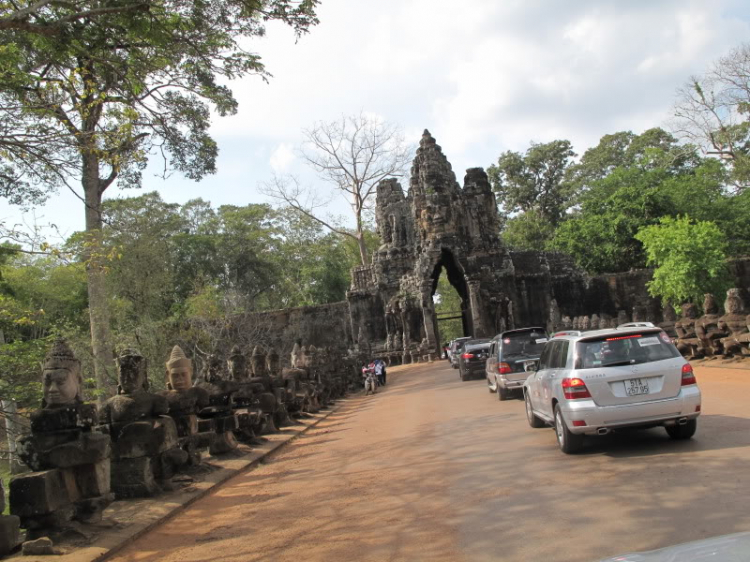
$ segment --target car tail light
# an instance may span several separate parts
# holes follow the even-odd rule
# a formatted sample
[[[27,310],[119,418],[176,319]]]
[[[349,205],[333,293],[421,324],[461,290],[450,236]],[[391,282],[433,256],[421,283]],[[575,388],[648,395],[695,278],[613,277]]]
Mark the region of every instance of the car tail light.
[[[565,398],[570,400],[577,399],[591,398],[591,395],[584,381],[579,378],[564,378],[562,382],[563,393]]]
[[[688,362],[682,366],[682,374],[681,385],[684,386],[697,384],[696,378],[692,367]]]
[[[504,362],[500,362],[497,367],[499,375],[500,374],[508,374],[512,372],[512,369],[509,364]]]
[[[463,353],[462,356],[462,358],[467,359],[472,359],[476,356],[474,354],[470,353]]]
[[[582,427],[586,425],[586,424],[585,420],[574,420],[573,419],[572,424],[574,427]]]

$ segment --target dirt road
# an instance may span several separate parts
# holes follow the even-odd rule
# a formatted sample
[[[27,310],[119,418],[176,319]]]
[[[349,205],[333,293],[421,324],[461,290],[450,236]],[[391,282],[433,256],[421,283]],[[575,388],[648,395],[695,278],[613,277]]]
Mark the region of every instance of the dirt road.
[[[532,430],[526,423],[521,399],[500,403],[482,381],[461,382],[453,369],[444,362],[390,370],[388,386],[376,396],[353,400],[265,465],[236,478],[113,558],[117,562],[330,561],[482,561],[486,560],[583,561],[750,529],[747,483],[750,472],[750,370],[697,368],[704,399],[697,437],[688,442],[671,442],[662,429],[592,439],[583,454],[568,457],[559,452],[551,429]]]

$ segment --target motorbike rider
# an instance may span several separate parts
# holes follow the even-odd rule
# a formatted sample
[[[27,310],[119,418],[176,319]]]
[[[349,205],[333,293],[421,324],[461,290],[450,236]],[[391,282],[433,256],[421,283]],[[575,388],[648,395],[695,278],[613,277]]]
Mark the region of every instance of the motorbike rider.
[[[386,382],[386,367],[385,362],[381,359],[376,359],[374,362],[374,371],[377,378],[378,382],[381,386],[385,386]]]

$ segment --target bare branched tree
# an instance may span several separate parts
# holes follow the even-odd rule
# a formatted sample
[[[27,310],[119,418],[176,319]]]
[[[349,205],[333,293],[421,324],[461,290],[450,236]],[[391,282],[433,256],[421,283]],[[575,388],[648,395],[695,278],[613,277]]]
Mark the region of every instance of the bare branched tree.
[[[358,243],[362,265],[368,265],[368,258],[364,235],[364,228],[368,214],[372,209],[376,185],[382,180],[391,177],[403,177],[413,152],[412,148],[405,143],[402,130],[396,125],[385,122],[376,117],[362,113],[352,116],[342,116],[339,120],[331,122],[316,122],[311,128],[303,130],[305,140],[300,151],[303,158],[321,179],[334,186],[336,192],[345,197],[351,208],[355,219],[354,231],[338,226],[338,222],[324,211],[331,201],[312,188],[302,186],[297,178],[291,176],[275,177],[261,187],[264,192],[290,206],[336,233],[354,238]]]
[[[743,189],[750,179],[750,120],[750,44],[744,44],[717,61],[704,75],[691,77],[687,84],[678,90],[678,98],[674,110],[673,130],[682,138],[701,147],[706,154],[717,156],[731,165],[737,189]]]

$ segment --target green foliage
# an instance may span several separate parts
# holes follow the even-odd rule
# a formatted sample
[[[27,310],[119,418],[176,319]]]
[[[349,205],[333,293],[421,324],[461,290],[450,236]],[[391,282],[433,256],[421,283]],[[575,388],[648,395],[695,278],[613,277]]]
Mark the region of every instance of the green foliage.
[[[509,248],[517,250],[531,250],[542,251],[546,249],[549,241],[554,234],[555,229],[551,222],[547,221],[537,210],[531,210],[513,217],[507,220],[502,235],[503,240]]]
[[[724,294],[731,285],[731,280],[726,261],[726,237],[717,225],[708,221],[694,221],[687,217],[664,217],[655,225],[642,228],[635,237],[642,242],[647,255],[647,264],[655,267],[653,278],[648,285],[651,295],[660,298],[664,301],[679,304],[685,302],[701,303],[705,293]]]
[[[434,297],[436,313],[459,312],[462,310],[462,301],[456,289],[450,283],[444,269],[439,278],[438,283]],[[452,319],[438,322],[441,341],[441,345],[445,342],[464,336],[463,324],[461,319]]]
[[[738,199],[725,192],[726,173],[720,163],[712,159],[700,160],[693,156],[684,159],[675,167],[675,153],[649,146],[632,166],[617,166],[603,177],[592,181],[580,198],[580,205],[556,231],[549,247],[571,254],[581,266],[592,273],[622,271],[646,266],[646,258],[642,245],[635,235],[641,228],[658,223],[661,218],[688,215],[697,219],[714,221],[733,241],[732,254],[738,255],[747,250],[749,241],[748,218],[743,211],[748,201],[742,200],[743,205],[738,205]],[[684,155],[686,151],[682,150],[677,153]]]
[[[42,200],[49,188],[80,178],[96,207],[103,191],[117,178],[122,186],[139,186],[149,153],[164,154],[165,168],[176,170],[195,180],[215,171],[216,144],[209,134],[211,109],[221,116],[236,113],[237,103],[225,81],[252,74],[269,77],[258,55],[247,50],[248,39],[264,35],[264,22],[275,19],[292,27],[299,36],[316,23],[317,0],[211,0],[187,3],[175,0],[124,3],[119,0],[84,0],[80,2],[25,2],[0,4],[0,190],[14,202]]]
[[[497,163],[488,168],[488,176],[498,198],[498,202],[506,215],[521,212],[535,211],[544,219],[554,226],[561,220],[574,194],[565,180],[566,171],[576,156],[569,141],[565,140],[557,140],[548,143],[540,144],[532,143],[530,148],[523,154],[517,152],[507,151],[500,156]]]

